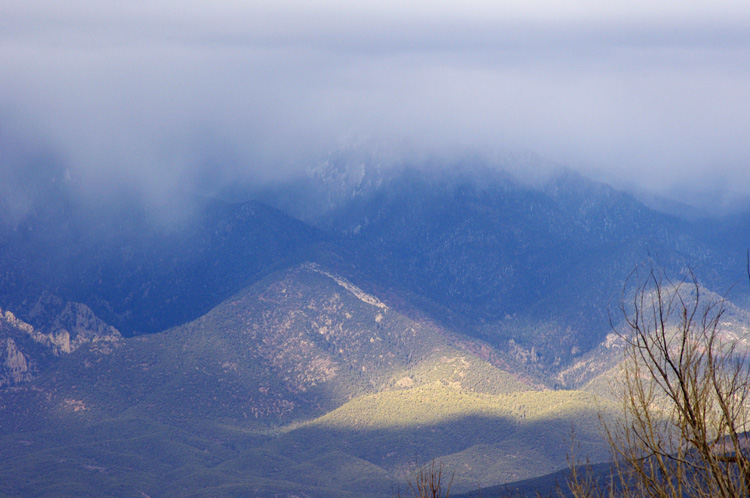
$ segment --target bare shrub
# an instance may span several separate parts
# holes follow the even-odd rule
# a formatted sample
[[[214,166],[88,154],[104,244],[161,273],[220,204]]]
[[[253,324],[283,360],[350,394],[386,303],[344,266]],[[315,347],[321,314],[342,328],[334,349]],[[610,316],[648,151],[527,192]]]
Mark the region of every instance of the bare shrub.
[[[626,326],[621,336],[626,345],[621,377],[614,389],[621,408],[619,417],[601,421],[613,455],[613,484],[605,488],[593,486],[593,477],[572,465],[570,488],[575,497],[627,496],[676,498],[697,497],[745,497],[750,491],[750,440],[747,433],[750,380],[746,351],[740,349],[740,342],[726,333],[722,320],[728,305],[723,298],[704,294],[693,272],[684,279],[674,282],[652,264],[643,271],[634,271],[623,293],[620,308]]]
[[[409,493],[406,497],[401,494],[399,489],[395,495],[399,498],[449,498],[454,476],[452,473],[446,484],[444,474],[444,464],[433,459],[429,464],[417,467],[407,481]]]

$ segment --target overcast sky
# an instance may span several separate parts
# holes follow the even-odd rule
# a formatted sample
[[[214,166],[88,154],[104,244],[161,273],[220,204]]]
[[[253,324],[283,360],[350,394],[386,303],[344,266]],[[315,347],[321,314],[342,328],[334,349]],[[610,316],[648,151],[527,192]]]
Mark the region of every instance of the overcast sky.
[[[363,136],[410,143],[437,153],[449,147],[526,149],[598,177],[658,189],[690,188],[750,192],[750,3],[746,1],[391,1],[325,2],[303,1],[79,1],[0,0],[0,133],[6,156],[0,163],[9,170],[8,148],[45,147],[88,185],[136,185],[146,197],[158,197],[179,186],[192,188],[210,180],[272,176],[325,154],[328,149]]]

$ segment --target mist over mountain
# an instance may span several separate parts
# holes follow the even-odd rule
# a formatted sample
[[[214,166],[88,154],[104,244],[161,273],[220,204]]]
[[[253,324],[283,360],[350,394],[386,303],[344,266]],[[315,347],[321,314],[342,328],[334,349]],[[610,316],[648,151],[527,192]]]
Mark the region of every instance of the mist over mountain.
[[[702,296],[726,299],[721,333],[747,351],[750,158],[750,7],[742,0],[693,1],[379,2],[181,2],[0,1],[0,495],[12,497],[140,497],[386,498],[422,463],[434,458],[454,473],[456,494],[526,479],[526,490],[566,467],[572,425],[595,466],[609,458],[598,424],[615,409],[608,383],[617,382],[623,347],[621,305],[634,267],[652,264],[676,281],[694,276]]]
[[[511,339],[546,355],[547,363],[569,361],[573,350],[584,352],[600,342],[609,331],[609,305],[617,296],[630,269],[651,257],[678,275],[690,266],[712,287],[728,289],[741,277],[747,237],[738,217],[693,217],[691,210],[683,217],[650,209],[630,195],[560,167],[548,170],[532,184],[470,156],[459,163],[385,167],[370,158],[340,154],[309,170],[308,178],[266,195],[265,199],[330,233],[359,256],[358,267],[372,277],[426,298],[436,314],[468,332],[498,345]]]
[[[57,6],[35,1],[5,4],[0,45],[0,129],[25,136],[16,146],[26,151],[44,145],[64,162],[73,176],[99,188],[126,185],[154,205],[175,192],[257,178],[284,178],[351,137],[376,136],[409,141],[436,155],[462,147],[490,153],[499,145],[531,150],[612,184],[630,183],[663,193],[676,189],[748,193],[748,73],[750,11],[742,1],[722,0],[720,7],[699,2],[616,2],[600,5],[589,1],[498,4],[453,2],[406,5],[396,2],[323,3],[314,8],[293,0],[245,4],[232,2],[194,3],[179,11],[167,2],[121,6],[76,1]]]
[[[123,197],[99,211],[90,199],[79,199],[63,172],[50,166],[47,184],[30,182],[28,189],[40,189],[33,209],[2,229],[3,300],[24,318],[42,290],[86,305],[126,335],[157,332],[195,318],[270,271],[304,261],[320,261],[399,293],[414,307],[423,309],[433,318],[504,350],[519,345],[546,367],[563,365],[600,343],[609,330],[609,306],[631,268],[651,257],[677,275],[690,266],[711,289],[729,289],[742,275],[745,247],[750,243],[742,215],[709,218],[681,217],[650,209],[630,195],[561,167],[541,165],[537,177],[519,177],[480,156],[467,155],[452,159],[421,158],[421,162],[404,164],[373,149],[341,149],[323,162],[311,165],[304,176],[243,194],[263,200],[238,203],[186,195],[188,208],[178,220],[155,219],[137,199]],[[502,160],[520,169],[528,158],[508,156]]]
[[[744,276],[749,234],[746,214],[718,217],[679,216],[652,209],[631,195],[563,168],[544,164],[534,177],[516,173],[539,160],[531,156],[505,156],[506,169],[480,155],[417,157],[408,163],[367,149],[339,149],[322,162],[312,162],[304,175],[251,188],[239,182],[221,198],[184,194],[186,210],[176,217],[153,216],[152,207],[125,191],[99,210],[94,197],[82,198],[64,169],[50,166],[48,183],[33,174],[26,179],[30,202],[0,229],[0,437],[7,452],[3,458],[3,494],[22,497],[47,488],[46,495],[117,494],[244,496],[250,488],[259,496],[390,496],[393,484],[407,477],[415,456],[437,457],[457,469],[457,491],[540,476],[566,466],[564,435],[574,421],[594,462],[608,458],[597,429],[598,410],[611,408],[604,385],[620,360],[611,329],[621,318],[609,312],[634,266],[651,258],[677,278],[692,268],[707,292],[723,293]],[[731,333],[741,333],[748,288],[738,284],[731,292]]]

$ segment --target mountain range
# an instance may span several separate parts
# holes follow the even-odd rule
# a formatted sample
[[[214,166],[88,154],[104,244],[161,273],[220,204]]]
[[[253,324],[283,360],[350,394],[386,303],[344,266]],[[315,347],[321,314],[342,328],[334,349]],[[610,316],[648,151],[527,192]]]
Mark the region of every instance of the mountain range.
[[[454,471],[456,492],[542,476],[565,467],[571,426],[575,422],[577,439],[595,463],[609,458],[598,430],[598,416],[615,408],[605,389],[619,360],[617,305],[631,269],[650,258],[677,278],[692,268],[706,290],[722,294],[733,285],[729,326],[734,333],[746,333],[747,284],[742,286],[750,237],[745,217],[681,217],[651,209],[630,195],[563,169],[531,183],[471,158],[447,165],[382,166],[370,156],[337,154],[313,168],[303,178],[246,193],[254,199],[239,202],[197,196],[182,222],[157,223],[136,203],[95,211],[80,205],[61,180],[44,192],[44,201],[0,228],[0,475],[0,492],[5,496],[391,496],[418,463],[437,458]]]

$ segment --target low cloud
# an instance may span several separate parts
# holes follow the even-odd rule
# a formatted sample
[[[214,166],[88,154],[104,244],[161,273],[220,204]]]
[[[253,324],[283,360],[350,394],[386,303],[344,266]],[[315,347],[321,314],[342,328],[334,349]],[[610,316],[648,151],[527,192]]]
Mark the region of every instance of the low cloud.
[[[572,2],[511,3],[414,2],[402,7],[394,2],[365,2],[343,7],[337,2],[257,2],[204,2],[50,3],[0,2],[0,109],[3,128],[28,137],[4,147],[15,150],[44,144],[86,190],[128,187],[155,205],[179,191],[212,191],[232,182],[261,182],[288,176],[351,137],[379,136],[429,151],[463,147],[484,150],[524,148],[611,182],[667,191],[681,187],[750,190],[750,143],[746,136],[750,126],[750,9],[742,2],[658,2]],[[18,161],[3,158],[0,169],[16,169]]]

